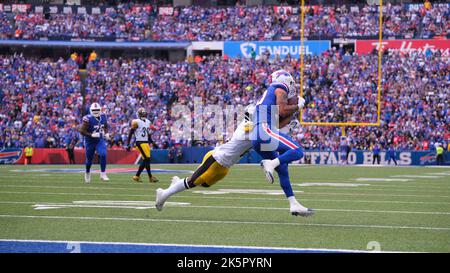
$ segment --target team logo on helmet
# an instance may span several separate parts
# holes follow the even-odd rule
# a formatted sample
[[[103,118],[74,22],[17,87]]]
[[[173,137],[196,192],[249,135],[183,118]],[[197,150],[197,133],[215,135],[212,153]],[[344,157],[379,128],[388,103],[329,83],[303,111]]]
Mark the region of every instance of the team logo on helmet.
[[[147,111],[142,107],[138,109],[137,114],[138,112],[138,117],[141,118],[146,118],[147,116]]]

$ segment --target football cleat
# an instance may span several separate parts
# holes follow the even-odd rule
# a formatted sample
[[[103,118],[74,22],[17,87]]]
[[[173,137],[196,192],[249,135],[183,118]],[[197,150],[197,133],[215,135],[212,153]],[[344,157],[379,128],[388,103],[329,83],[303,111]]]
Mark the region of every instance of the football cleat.
[[[91,177],[90,173],[85,173],[85,181],[86,183],[90,183],[91,181]]]
[[[169,197],[164,195],[164,190],[162,188],[158,188],[156,191],[156,195],[155,206],[158,211],[161,211],[163,208],[165,202],[168,198]]]
[[[316,212],[312,209],[310,209],[303,206],[300,203],[296,202],[296,204],[292,205],[291,204],[290,210],[291,214],[295,216],[298,216],[307,217],[312,215]]]
[[[133,176],[132,179],[133,180],[136,182],[142,182],[142,181],[139,176]]]
[[[105,175],[107,174],[100,174],[100,179],[104,181],[109,181],[110,179]]]
[[[152,176],[149,177],[149,182],[151,183],[155,183],[159,181],[156,177]]]
[[[273,172],[275,168],[272,166],[271,165],[271,160],[262,160],[260,164],[265,174],[268,181],[272,184],[274,183],[274,181]]]

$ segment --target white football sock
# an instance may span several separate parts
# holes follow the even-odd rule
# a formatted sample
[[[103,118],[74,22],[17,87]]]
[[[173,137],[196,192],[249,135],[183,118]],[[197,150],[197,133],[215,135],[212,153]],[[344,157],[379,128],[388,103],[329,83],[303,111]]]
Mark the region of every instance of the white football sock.
[[[170,187],[165,190],[164,191],[164,195],[166,195],[170,196],[179,192],[186,190],[186,188],[184,182],[185,179],[180,179],[175,183],[171,184]]]
[[[271,160],[271,163],[274,168],[278,167],[280,164],[280,160],[277,158],[273,160]]]
[[[291,196],[287,198],[289,199],[288,200],[290,204],[290,206],[296,205],[298,202],[295,197],[296,196]]]

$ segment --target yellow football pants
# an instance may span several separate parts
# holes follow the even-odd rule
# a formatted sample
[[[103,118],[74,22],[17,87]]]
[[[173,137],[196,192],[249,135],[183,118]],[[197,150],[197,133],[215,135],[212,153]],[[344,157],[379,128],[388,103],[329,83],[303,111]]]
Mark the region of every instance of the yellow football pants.
[[[149,159],[151,155],[150,148],[150,146],[148,142],[136,142],[136,147],[140,152],[143,159]]]
[[[201,164],[197,169],[191,178],[195,180],[190,182],[196,185],[211,186],[224,178],[227,174],[230,169],[222,166],[212,158],[213,150],[211,150],[205,155]]]

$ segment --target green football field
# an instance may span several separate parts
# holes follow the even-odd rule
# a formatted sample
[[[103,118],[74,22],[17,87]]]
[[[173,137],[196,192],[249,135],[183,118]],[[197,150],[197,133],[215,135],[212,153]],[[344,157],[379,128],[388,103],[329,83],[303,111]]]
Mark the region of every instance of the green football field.
[[[290,165],[291,181],[298,200],[305,206],[316,209],[316,215],[307,218],[290,216],[288,203],[277,183],[270,185],[257,165],[236,165],[226,178],[210,188],[200,187],[183,192],[170,198],[163,211],[159,212],[154,208],[155,191],[158,187],[167,188],[173,175],[184,177],[190,173],[174,173],[170,170],[193,171],[196,165],[152,165],[154,169],[166,170],[155,174],[161,181],[155,184],[132,182],[130,173],[109,173],[110,182],[99,181],[99,174],[93,174],[92,184],[84,184],[84,174],[80,172],[69,172],[70,168],[82,170],[84,165],[40,165],[34,166],[0,165],[0,239],[23,240],[109,242],[220,246],[254,246],[261,247],[366,250],[428,252],[450,252],[450,168],[416,167],[304,166]],[[130,165],[108,165],[109,169],[137,168]]]

